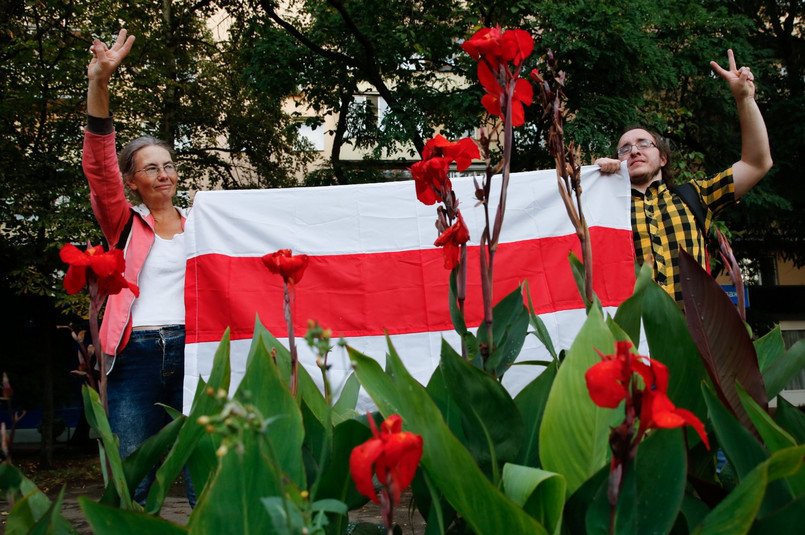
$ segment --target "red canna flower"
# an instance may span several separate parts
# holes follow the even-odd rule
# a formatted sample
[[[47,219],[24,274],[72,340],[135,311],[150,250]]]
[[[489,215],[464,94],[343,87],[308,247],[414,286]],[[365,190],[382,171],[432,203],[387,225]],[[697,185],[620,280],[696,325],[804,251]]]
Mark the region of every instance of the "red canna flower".
[[[502,58],[505,61],[512,61],[515,66],[519,66],[533,51],[534,43],[533,39],[529,32],[521,29],[507,30],[503,35],[501,40]]]
[[[473,159],[481,157],[479,148],[471,138],[464,138],[456,142],[451,142],[442,136],[438,135],[427,142],[422,154],[424,158],[410,167],[411,174],[415,181],[416,192],[418,200],[428,206],[444,200],[446,195],[452,190],[452,185],[447,173],[451,162],[455,161],[457,170],[462,171],[469,167]]]
[[[458,264],[460,255],[460,246],[466,243],[470,239],[469,230],[460,213],[458,211],[456,222],[445,230],[437,239],[434,243],[435,246],[444,248],[444,267],[450,271]]]
[[[432,205],[443,200],[445,193],[453,189],[447,173],[450,165],[450,159],[443,157],[433,157],[428,159],[424,159],[412,165],[410,169],[412,176],[415,181],[415,186],[418,200],[424,204],[428,205]]]
[[[640,429],[637,440],[648,430],[654,428],[671,428],[690,425],[695,429],[709,450],[709,442],[702,423],[694,414],[684,409],[676,408],[667,396],[668,380],[669,372],[663,363],[630,352],[631,342],[619,340],[616,344],[616,355],[601,355],[602,362],[595,364],[586,372],[585,377],[591,398],[596,405],[608,408],[616,408],[624,399],[631,398],[635,415],[639,415]],[[635,372],[642,378],[644,386],[639,388],[633,376]]]
[[[309,262],[309,257],[306,255],[292,255],[291,251],[287,249],[282,249],[272,253],[268,254],[262,257],[262,261],[267,268],[273,273],[281,275],[286,283],[299,283]]]
[[[486,63],[481,62],[478,66],[478,74],[479,80],[487,93],[481,101],[488,113],[505,119],[505,115],[502,109],[502,102],[504,95],[504,90],[497,78]],[[514,83],[514,88],[512,96],[512,127],[521,126],[525,121],[525,113],[524,106],[531,105],[533,98],[533,88],[527,80],[520,78],[506,83]]]
[[[646,384],[653,384],[653,376],[650,368],[639,359],[647,359],[639,355],[633,355],[629,350],[632,344],[627,341],[617,341],[616,346],[616,355],[605,355],[599,352],[603,361],[594,365],[586,372],[585,377],[591,399],[596,405],[607,408],[616,408],[628,395],[633,373],[637,372],[642,376]]]
[[[370,415],[368,419],[374,437],[353,449],[350,458],[350,471],[358,491],[376,503],[380,503],[382,498],[391,498],[394,505],[398,505],[400,494],[412,481],[423,452],[423,441],[420,435],[402,431],[402,418],[398,415],[391,415],[382,423],[380,433]],[[372,478],[373,468],[378,480],[383,487],[383,496],[379,497],[375,490]]]
[[[494,61],[502,55],[502,44],[503,34],[499,26],[492,28],[484,28],[476,32],[473,37],[461,44],[462,49],[477,61],[483,56]]]
[[[64,286],[69,295],[79,293],[87,282],[88,269],[97,277],[98,291],[98,296],[103,297],[116,294],[126,288],[130,289],[136,297],[140,294],[137,286],[124,278],[123,273],[125,269],[125,262],[122,250],[116,249],[105,252],[102,246],[88,247],[86,251],[82,251],[70,243],[64,245],[60,251],[60,259],[70,265],[64,279]]]

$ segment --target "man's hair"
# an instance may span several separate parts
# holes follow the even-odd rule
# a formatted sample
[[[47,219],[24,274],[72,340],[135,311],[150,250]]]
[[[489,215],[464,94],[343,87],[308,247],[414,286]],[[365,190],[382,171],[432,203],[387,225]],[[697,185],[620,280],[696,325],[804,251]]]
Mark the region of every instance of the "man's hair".
[[[134,157],[137,152],[142,149],[149,146],[157,146],[167,150],[173,160],[175,156],[174,150],[165,142],[157,138],[150,136],[143,136],[135,139],[126,144],[121,150],[118,155],[118,160],[127,196],[131,199],[142,203],[142,199],[139,193],[130,189],[126,179],[132,176],[138,170],[134,168]]]
[[[655,130],[635,123],[624,128],[621,134],[622,135],[632,130],[639,129],[647,131],[652,137],[661,157],[665,157],[667,163],[661,169],[661,177],[666,186],[671,187],[674,183],[674,176],[672,168],[672,154],[670,146],[667,140],[663,137]]]

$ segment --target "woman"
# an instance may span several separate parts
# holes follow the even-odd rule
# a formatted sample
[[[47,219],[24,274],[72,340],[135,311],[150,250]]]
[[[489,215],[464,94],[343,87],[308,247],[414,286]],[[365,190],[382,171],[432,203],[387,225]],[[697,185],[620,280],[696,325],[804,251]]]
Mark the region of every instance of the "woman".
[[[111,49],[96,39],[90,49],[93,56],[88,68],[87,126],[84,140],[83,167],[90,186],[93,211],[109,244],[123,249],[126,261],[125,278],[139,286],[140,294],[136,299],[129,289],[109,297],[100,333],[107,376],[109,419],[112,431],[119,436],[121,457],[127,456],[170,421],[167,412],[158,403],[182,410],[184,363],[184,292],[185,254],[183,230],[185,219],[183,210],[173,205],[178,178],[171,148],[155,138],[146,137],[135,139],[116,154],[115,135],[109,105],[108,85],[112,75],[131,49],[135,38],[122,29]],[[133,498],[143,505],[153,478],[153,471],[135,490]],[[135,206],[126,199],[126,188],[138,202]],[[188,484],[188,497],[193,505],[192,489]]]

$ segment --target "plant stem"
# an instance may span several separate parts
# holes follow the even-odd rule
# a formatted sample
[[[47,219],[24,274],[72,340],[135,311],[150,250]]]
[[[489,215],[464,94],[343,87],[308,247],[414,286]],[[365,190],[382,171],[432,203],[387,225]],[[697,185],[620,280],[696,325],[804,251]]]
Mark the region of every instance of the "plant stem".
[[[295,289],[293,281],[285,281],[285,296],[284,311],[288,332],[289,347],[291,358],[290,390],[293,396],[296,397],[298,380],[298,359],[294,336],[293,315],[293,311],[295,300]]]

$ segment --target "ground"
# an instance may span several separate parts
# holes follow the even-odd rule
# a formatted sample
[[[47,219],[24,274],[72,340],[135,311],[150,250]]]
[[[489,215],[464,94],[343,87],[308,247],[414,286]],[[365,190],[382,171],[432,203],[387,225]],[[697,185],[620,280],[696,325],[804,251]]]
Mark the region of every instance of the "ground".
[[[53,500],[64,485],[65,495],[62,514],[81,535],[89,535],[93,533],[78,504],[77,497],[86,496],[96,500],[102,495],[104,488],[97,451],[86,450],[78,451],[66,448],[57,448],[52,468],[46,470],[39,467],[39,453],[35,450],[15,452],[14,464],[44,492]],[[186,524],[191,510],[184,495],[184,488],[182,482],[174,485],[164,503],[160,516],[172,522],[182,525]],[[405,533],[424,534],[425,523],[417,513],[409,515],[407,505],[411,500],[410,494],[404,494],[401,500],[402,504],[395,518]],[[360,510],[350,512],[350,520],[356,522],[382,523],[380,507],[370,502]],[[4,533],[6,520],[10,507],[4,496],[0,496],[0,524]]]

